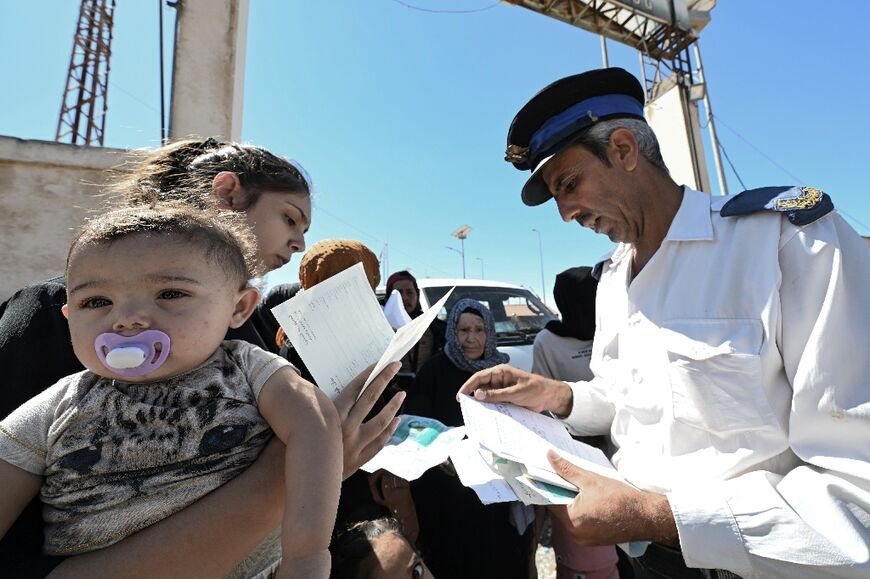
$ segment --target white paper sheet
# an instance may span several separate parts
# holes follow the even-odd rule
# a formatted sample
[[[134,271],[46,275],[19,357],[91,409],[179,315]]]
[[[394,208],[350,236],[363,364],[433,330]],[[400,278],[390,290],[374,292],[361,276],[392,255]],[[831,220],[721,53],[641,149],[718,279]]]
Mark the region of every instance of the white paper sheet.
[[[304,362],[317,384],[330,398],[334,398],[364,369],[378,361],[393,338],[394,334],[367,280],[361,262],[302,292],[271,310]]]
[[[333,400],[357,375],[373,363],[376,367],[367,378],[363,390],[386,365],[402,358],[422,336],[449,296],[452,290],[424,313],[394,333],[372,291],[360,262],[306,290],[272,309],[273,313],[302,359],[319,387]]]
[[[481,449],[476,442],[467,439],[457,443],[451,447],[450,458],[461,483],[475,492],[484,505],[520,500],[501,475],[493,470],[481,454]]]
[[[384,307],[384,314],[393,329],[399,329],[411,321],[411,319],[405,308],[401,295],[397,290],[393,290]]]
[[[399,425],[387,445],[372,459],[360,468],[366,472],[373,472],[382,468],[408,481],[418,479],[425,471],[446,461],[452,449],[465,435],[465,427],[448,427],[434,419],[410,415],[401,415]]]
[[[363,390],[367,387],[372,380],[391,362],[398,361],[418,342],[452,293],[452,287],[441,299],[416,318],[396,331],[395,335],[386,348],[364,385]]]
[[[619,480],[623,479],[603,453],[597,448],[575,441],[560,422],[554,419],[514,405],[504,403],[492,404],[478,401],[471,397],[462,395],[460,399],[460,405],[469,437],[499,455],[529,467],[527,474],[533,474],[539,469],[553,473],[546,456],[547,450],[554,450],[571,462],[583,468]]]

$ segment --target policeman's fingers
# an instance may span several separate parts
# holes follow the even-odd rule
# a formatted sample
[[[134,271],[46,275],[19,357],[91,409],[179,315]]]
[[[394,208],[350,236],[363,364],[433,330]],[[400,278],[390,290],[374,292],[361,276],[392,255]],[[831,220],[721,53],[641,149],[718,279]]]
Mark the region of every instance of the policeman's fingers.
[[[582,485],[587,472],[563,458],[553,450],[547,451],[547,458],[555,473],[567,481],[582,489]]]
[[[514,374],[517,370],[506,364],[502,364],[491,368],[477,372],[462,385],[457,394],[457,398],[463,394],[477,397],[476,393],[484,389],[496,389],[515,384]]]

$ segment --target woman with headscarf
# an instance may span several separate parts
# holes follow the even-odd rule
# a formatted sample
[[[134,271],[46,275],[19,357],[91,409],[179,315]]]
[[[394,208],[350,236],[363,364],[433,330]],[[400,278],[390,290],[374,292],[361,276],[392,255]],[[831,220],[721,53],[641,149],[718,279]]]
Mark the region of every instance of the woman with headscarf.
[[[592,379],[593,374],[590,368],[590,359],[595,328],[595,303],[597,284],[590,267],[574,267],[557,274],[553,294],[562,319],[552,321],[537,335],[534,343],[532,372],[546,377],[571,382]],[[614,546],[586,547],[580,546],[572,540],[569,532],[556,517],[551,517],[552,527],[551,542],[556,555],[557,579],[570,579],[580,576],[590,579],[617,579],[619,575],[617,568],[618,557]],[[582,440],[600,447],[607,445],[603,437],[589,437]]]
[[[420,526],[418,543],[426,561],[435,576],[456,579],[527,579],[534,565],[533,530],[531,525],[519,532],[511,519],[511,503],[483,505],[472,490],[463,486],[449,468],[435,468],[410,484]],[[460,408],[455,396],[460,386],[477,371],[507,362],[509,357],[497,350],[494,322],[491,312],[482,304],[473,299],[461,299],[452,307],[448,316],[444,351],[433,357],[421,368],[408,394],[403,413],[435,418],[448,426],[459,426],[463,424]]]

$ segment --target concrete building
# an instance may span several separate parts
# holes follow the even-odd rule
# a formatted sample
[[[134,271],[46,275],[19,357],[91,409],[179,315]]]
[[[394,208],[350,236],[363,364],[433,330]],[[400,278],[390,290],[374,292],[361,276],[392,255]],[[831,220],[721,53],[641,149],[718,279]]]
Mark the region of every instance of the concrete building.
[[[49,278],[62,273],[69,244],[74,231],[86,217],[104,204],[107,198],[99,191],[108,176],[106,170],[121,163],[124,151],[119,149],[82,147],[45,141],[29,140],[0,136],[0,260],[0,301],[4,301],[18,289],[29,283]]]

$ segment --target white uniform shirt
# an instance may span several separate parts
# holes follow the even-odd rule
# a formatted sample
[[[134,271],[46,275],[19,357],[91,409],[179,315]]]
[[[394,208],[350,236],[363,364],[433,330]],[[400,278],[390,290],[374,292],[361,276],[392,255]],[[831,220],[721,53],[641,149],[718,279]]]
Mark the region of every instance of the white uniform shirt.
[[[631,246],[620,244],[602,270],[596,305],[598,319],[592,357],[593,381],[573,383],[574,405],[565,422],[576,434],[610,434],[619,449],[612,460],[624,477],[641,489],[667,494],[675,517],[684,558],[689,567],[729,569],[745,577],[870,576],[870,274],[870,249],[835,211],[804,227],[793,226],[783,215],[768,211],[737,217],[721,217],[718,212],[725,200],[687,189],[683,201],[659,250],[631,283]]]

